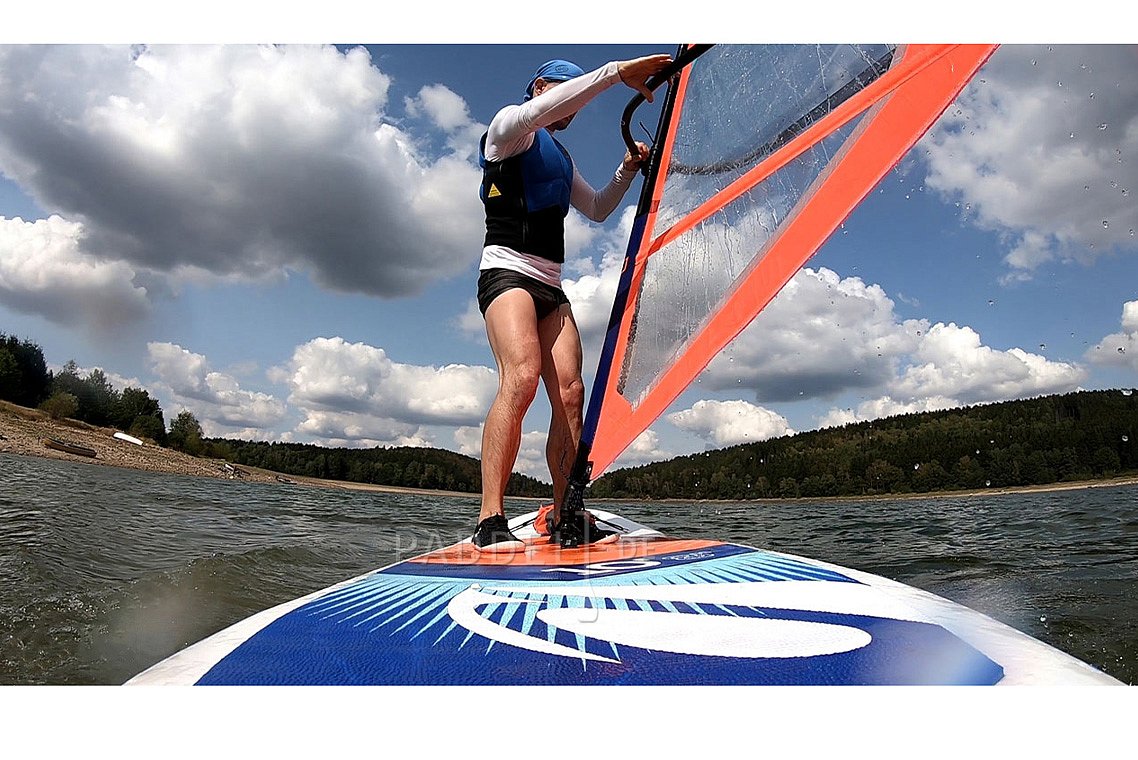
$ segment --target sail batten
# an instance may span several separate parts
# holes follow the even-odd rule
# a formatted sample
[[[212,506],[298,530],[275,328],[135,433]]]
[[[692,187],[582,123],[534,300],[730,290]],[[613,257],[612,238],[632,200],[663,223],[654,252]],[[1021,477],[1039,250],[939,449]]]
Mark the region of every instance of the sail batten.
[[[995,48],[983,45],[939,45],[717,46],[685,69],[674,84],[657,133],[658,156],[641,201],[610,326],[581,440],[595,478],[660,416],[709,363],[764,308],[855,207],[934,122]]]

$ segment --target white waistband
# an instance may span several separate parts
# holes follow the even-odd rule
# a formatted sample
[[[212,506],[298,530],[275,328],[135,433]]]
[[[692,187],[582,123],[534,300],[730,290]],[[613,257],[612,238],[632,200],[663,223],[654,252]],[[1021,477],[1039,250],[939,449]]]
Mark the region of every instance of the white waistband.
[[[490,269],[505,269],[517,272],[556,288],[561,289],[561,265],[542,258],[518,252],[503,246],[492,245],[484,247],[479,267],[480,271]]]

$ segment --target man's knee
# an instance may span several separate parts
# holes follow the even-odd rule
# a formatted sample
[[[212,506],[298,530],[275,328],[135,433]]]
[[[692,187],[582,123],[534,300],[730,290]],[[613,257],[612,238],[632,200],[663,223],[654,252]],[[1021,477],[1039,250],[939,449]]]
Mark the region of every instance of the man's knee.
[[[500,384],[500,392],[513,403],[528,405],[535,397],[540,380],[540,365],[533,362],[522,362],[503,371]]]
[[[578,377],[566,383],[561,383],[559,386],[561,401],[568,413],[580,413],[583,408],[584,402],[584,384],[581,378]]]

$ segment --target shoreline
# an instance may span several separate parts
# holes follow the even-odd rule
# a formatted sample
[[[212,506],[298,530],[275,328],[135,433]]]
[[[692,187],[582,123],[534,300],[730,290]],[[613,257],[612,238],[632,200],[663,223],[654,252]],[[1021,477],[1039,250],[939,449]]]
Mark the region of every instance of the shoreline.
[[[898,501],[918,499],[976,497],[1056,492],[1125,486],[1138,486],[1138,476],[1129,475],[1095,480],[1060,482],[1046,484],[965,490],[896,493],[868,495],[825,496],[788,498],[724,499],[678,499],[674,498],[642,499],[592,498],[590,502],[625,502],[629,501],[659,503],[717,503],[724,504],[818,502],[877,501]]]
[[[147,441],[140,446],[114,437],[118,429],[101,427],[74,420],[53,420],[47,413],[0,401],[0,453],[53,459],[89,464],[95,466],[109,466],[150,472],[246,482],[420,495],[477,498],[478,494],[337,481],[287,474],[244,465],[233,465],[224,460],[194,456]],[[95,451],[94,457],[76,455],[50,448],[44,444],[44,439],[54,439],[78,445]]]
[[[54,420],[44,412],[0,401],[0,453],[48,458],[161,473],[260,483],[285,484],[367,492],[466,498],[479,498],[480,494],[331,480],[286,474],[243,465],[235,466],[223,460],[197,457],[147,442],[140,446],[114,437],[115,428],[104,428],[73,420]],[[650,501],[660,503],[751,503],[809,501],[866,501],[966,497],[1063,491],[1095,488],[1138,485],[1138,475],[1083,481],[1062,482],[1030,486],[993,488],[974,490],[782,499],[777,498],[745,500],[685,499],[590,499],[595,502]],[[93,459],[47,448],[44,439],[57,439],[92,449],[96,454]],[[549,499],[509,496],[510,500],[542,502]]]

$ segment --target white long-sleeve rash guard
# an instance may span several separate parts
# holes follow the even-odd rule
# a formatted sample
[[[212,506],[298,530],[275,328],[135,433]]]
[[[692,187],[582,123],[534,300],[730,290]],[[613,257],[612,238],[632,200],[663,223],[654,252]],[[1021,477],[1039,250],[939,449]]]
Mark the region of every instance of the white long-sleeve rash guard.
[[[536,131],[576,113],[595,96],[614,84],[621,82],[616,62],[611,62],[598,69],[562,83],[519,105],[507,105],[496,114],[489,125],[484,154],[487,160],[500,161],[524,152],[532,145]],[[602,222],[616,209],[636,175],[635,170],[625,170],[623,160],[606,186],[597,191],[582,178],[574,165],[570,197],[571,205],[592,221]],[[505,246],[491,245],[484,248],[479,270],[502,268],[519,272],[555,287],[560,287],[561,265],[539,257],[519,252]]]

